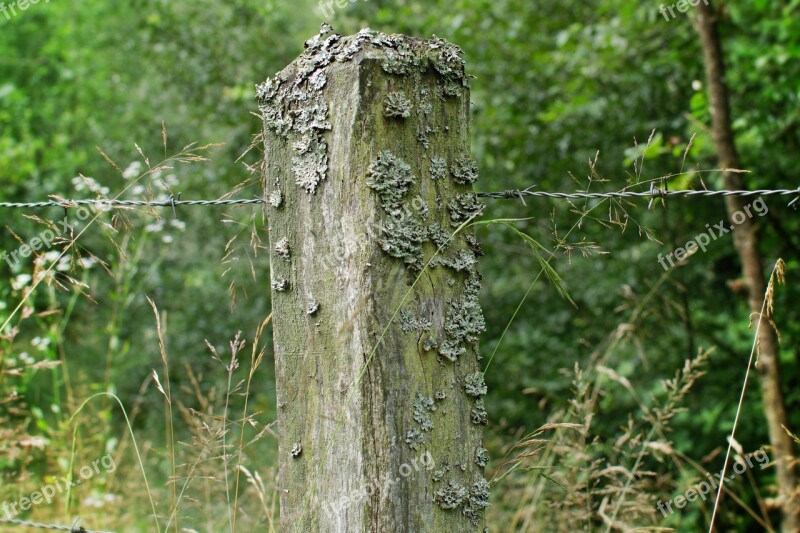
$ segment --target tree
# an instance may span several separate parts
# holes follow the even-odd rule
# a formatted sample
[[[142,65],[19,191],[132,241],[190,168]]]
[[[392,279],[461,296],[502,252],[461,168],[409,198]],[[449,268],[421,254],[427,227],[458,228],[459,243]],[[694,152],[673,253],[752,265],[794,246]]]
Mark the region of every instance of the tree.
[[[763,258],[759,249],[758,227],[752,218],[746,216],[743,222],[737,224],[734,233],[734,244],[740,259],[751,311],[760,323],[758,330],[759,369],[765,414],[776,463],[776,476],[780,497],[778,502],[782,511],[782,531],[793,532],[800,530],[800,508],[797,491],[796,458],[793,442],[784,428],[788,426],[788,418],[781,385],[777,337],[768,318],[761,313],[766,287],[764,275]],[[720,164],[723,169],[723,182],[726,189],[739,190],[746,188],[740,174],[731,170],[742,168],[736,145],[726,79],[725,65],[718,25],[718,14],[712,5],[700,1],[696,21],[696,27],[702,46],[712,119],[712,133]],[[747,199],[739,196],[725,196],[725,203],[729,217],[743,210],[747,203]]]

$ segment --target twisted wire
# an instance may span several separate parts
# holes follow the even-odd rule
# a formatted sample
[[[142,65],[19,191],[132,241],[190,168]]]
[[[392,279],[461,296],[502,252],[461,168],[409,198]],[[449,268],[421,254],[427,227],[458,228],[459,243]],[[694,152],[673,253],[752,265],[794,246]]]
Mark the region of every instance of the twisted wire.
[[[78,520],[77,518],[71,526],[52,524],[47,524],[30,521],[11,518],[0,518],[0,522],[17,526],[23,526],[29,528],[52,530],[67,531],[73,533],[113,533],[109,532],[88,530],[78,525],[79,518]]]
[[[687,197],[714,197],[737,196],[744,197],[767,196],[797,196],[788,204],[791,206],[800,201],[800,189],[715,190],[669,190],[658,188],[652,188],[648,191],[631,191],[627,190],[604,192],[556,192],[529,189],[519,189],[491,192],[476,192],[477,197],[492,199],[521,199],[524,203],[524,198],[575,199],[606,199],[647,198],[651,200],[658,198]],[[185,206],[258,205],[268,203],[264,198],[199,200],[184,200],[171,197],[165,200],[156,201],[146,200],[98,199],[54,200],[34,202],[0,202],[0,208],[39,208],[54,207],[71,208],[89,205],[101,205],[107,208],[118,207],[170,207]]]
[[[265,200],[258,198],[251,199],[196,200],[187,200],[169,199],[161,201],[135,200],[106,199],[57,200],[33,202],[0,202],[0,208],[33,208],[56,207],[70,208],[88,205],[98,205],[112,207],[167,207],[187,205],[191,206],[196,205],[208,206],[215,205],[231,205],[264,204]]]
[[[495,199],[517,199],[521,197],[539,197],[555,199],[596,199],[619,198],[653,198],[701,196],[705,197],[734,196],[748,197],[757,196],[790,195],[800,195],[800,189],[770,189],[748,190],[672,190],[656,189],[648,191],[619,191],[590,193],[586,192],[565,193],[561,192],[536,191],[529,189],[520,190],[509,190],[497,192],[480,192],[476,194],[480,197]]]

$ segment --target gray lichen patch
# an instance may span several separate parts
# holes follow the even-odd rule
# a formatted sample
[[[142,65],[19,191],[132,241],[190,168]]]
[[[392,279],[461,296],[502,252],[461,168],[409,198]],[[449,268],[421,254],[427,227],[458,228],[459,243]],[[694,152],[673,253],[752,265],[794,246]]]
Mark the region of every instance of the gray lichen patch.
[[[430,321],[424,317],[418,317],[406,309],[402,309],[400,315],[400,322],[402,331],[407,333],[415,330],[424,331],[429,331],[432,325]]]
[[[325,177],[327,170],[327,164],[328,160],[327,151],[327,145],[323,138],[313,139],[307,144],[302,146],[302,151],[299,151],[292,159],[292,168],[295,178],[295,182],[309,193],[314,194],[318,185]]]
[[[428,432],[432,430],[434,426],[431,418],[430,413],[436,410],[436,406],[433,398],[418,394],[417,399],[414,403],[413,408],[413,417],[414,421],[420,424],[420,429],[424,432]]]
[[[406,195],[414,180],[410,166],[387,150],[380,152],[376,160],[372,164],[368,170],[366,184],[377,192],[380,198],[383,209],[392,215],[387,221],[382,230],[381,247],[390,256],[403,259],[405,263],[417,269],[422,269],[423,250],[422,244],[427,238],[427,231],[423,228],[418,220],[400,210],[401,201]]]
[[[432,157],[429,169],[431,179],[435,181],[440,180],[445,178],[447,171],[447,164],[445,159],[440,157]]]
[[[443,265],[458,272],[472,272],[477,264],[477,259],[474,253],[466,250],[461,250],[453,256],[441,256],[437,258],[436,265]]]
[[[428,202],[418,197],[414,201],[419,205],[418,212],[419,215],[422,220],[427,220],[430,215],[430,211]]]
[[[465,155],[456,160],[451,170],[454,180],[458,183],[464,185],[473,184],[479,178],[477,163],[470,155]]]
[[[426,150],[430,148],[431,140],[431,136],[437,131],[435,126],[436,122],[432,122],[431,117],[433,110],[433,106],[430,99],[430,92],[429,88],[421,84],[417,93],[417,139]]]
[[[463,92],[463,88],[460,83],[452,80],[446,80],[441,88],[443,97],[449,97],[456,98],[461,96]]]
[[[463,193],[452,199],[448,204],[450,215],[451,225],[457,227],[471,219],[477,218],[482,212],[485,205],[477,200],[477,196],[473,193]]]
[[[309,295],[307,302],[306,311],[307,315],[312,315],[316,314],[319,309],[320,305],[317,299],[313,295]]]
[[[468,498],[468,492],[466,488],[458,482],[451,479],[447,484],[434,493],[434,500],[442,510],[452,510],[458,508]]]
[[[283,193],[279,190],[273,190],[268,196],[268,201],[267,199],[269,205],[274,208],[280,208],[283,202]]]
[[[419,112],[422,116],[421,120],[431,115],[433,111],[433,107],[430,100],[430,90],[426,87],[421,87],[418,94],[419,96]]]
[[[296,152],[292,159],[292,169],[296,183],[312,195],[321,181],[327,176],[327,146],[322,133],[332,128],[328,118],[328,106],[323,97],[323,89],[327,80],[325,69],[334,59],[332,50],[339,39],[338,35],[329,35],[330,28],[322,27],[320,34],[306,42],[306,51],[289,67],[274,77],[257,86],[257,97],[265,126],[278,136],[290,141]]]
[[[382,150],[370,167],[367,174],[367,186],[377,191],[384,209],[391,213],[398,208],[401,201],[414,181],[414,177],[410,166],[401,159],[395,156],[389,150]]]
[[[476,477],[465,499],[462,511],[467,518],[475,525],[479,524],[486,510],[489,506],[489,483],[482,477]]]
[[[417,139],[423,146],[426,150],[430,148],[430,136],[436,132],[434,128],[427,124],[423,124],[418,127],[417,134]]]
[[[476,256],[480,256],[484,254],[480,243],[475,235],[470,233],[464,235],[466,243],[470,249],[474,252]]]
[[[486,510],[489,506],[489,483],[481,476],[476,476],[469,489],[453,478],[434,493],[434,501],[442,510],[454,510],[460,508],[462,513],[469,519],[472,524],[479,525]]]
[[[439,345],[438,354],[451,362],[455,362],[458,358],[466,353],[466,349],[458,340],[447,339]]]
[[[477,301],[479,297],[481,285],[480,284],[482,277],[480,273],[476,270],[473,270],[467,278],[464,283],[465,287],[465,295],[469,298],[471,298]]]
[[[480,425],[486,425],[488,422],[488,416],[483,399],[477,399],[471,412],[471,415],[473,424]]]
[[[286,92],[281,88],[282,81],[278,79],[268,79],[262,84],[257,86],[257,97],[259,101],[263,119],[265,126],[273,131],[280,136],[287,137],[293,126],[291,119],[286,113],[283,106],[287,96]]]
[[[429,237],[437,247],[438,251],[444,251],[449,246],[451,238],[451,234],[443,229],[438,223],[432,223],[427,227]]]
[[[434,69],[442,75],[447,80],[459,80],[465,87],[467,84],[467,78],[464,73],[464,69],[463,52],[459,47],[440,38],[434,35],[429,44],[430,51],[429,60]]]
[[[299,457],[302,453],[303,449],[302,450],[302,446],[299,442],[294,444],[290,452],[290,456],[295,458]]]
[[[464,380],[465,391],[467,395],[478,398],[487,394],[488,389],[482,372],[476,372],[466,376]]]
[[[490,459],[488,450],[481,446],[476,449],[474,458],[477,465],[482,468],[486,466]]]
[[[398,118],[405,119],[411,116],[412,108],[411,102],[406,97],[403,93],[397,92],[393,92],[388,94],[384,102],[384,116],[391,118]]]
[[[385,59],[382,64],[383,70],[389,73],[399,75],[406,75],[410,73],[419,66],[418,60],[409,46],[405,43],[400,43],[396,50],[387,50]]]
[[[432,477],[432,481],[439,483],[438,482],[444,477],[447,472],[449,472],[451,468],[449,464],[446,461],[441,467],[433,472]]]
[[[434,397],[437,400],[441,401],[446,399],[446,392],[442,390],[435,392]]]
[[[436,339],[432,337],[429,337],[424,341],[423,346],[423,350],[427,352],[436,349],[438,346]]]
[[[421,331],[428,331],[432,328],[432,323],[428,319],[424,317],[420,317],[417,322],[417,329]]]
[[[300,145],[304,148],[296,151],[303,152],[310,148],[312,139],[320,139],[318,132],[331,129],[331,125],[328,121],[328,113],[329,109],[327,103],[321,100],[315,100],[291,112],[294,120],[295,130],[300,136],[296,143],[293,143],[295,148]]]
[[[309,78],[309,86],[316,90],[320,90],[326,85],[327,81],[327,76],[325,70],[316,70]]]
[[[416,219],[409,217],[399,219],[389,218],[383,229],[383,235],[380,242],[382,250],[393,257],[400,258],[407,264],[417,269],[422,268],[423,251],[422,244],[427,236],[425,231]]]
[[[274,249],[276,254],[280,257],[288,260],[291,256],[291,251],[289,243],[288,238],[284,237],[274,244]]]
[[[282,276],[279,276],[274,279],[271,284],[272,289],[278,292],[283,292],[289,290],[289,283],[288,279]]]
[[[417,325],[416,317],[409,311],[403,308],[400,315],[400,322],[402,331],[407,333],[412,331],[416,329]]]
[[[408,431],[403,438],[404,442],[408,445],[411,450],[417,450],[424,442],[424,435],[417,429],[415,428]]]
[[[484,317],[478,301],[474,298],[468,296],[462,299],[452,302],[447,312],[445,324],[445,329],[448,335],[452,338],[460,341],[473,342],[477,340],[479,335],[486,329]]]

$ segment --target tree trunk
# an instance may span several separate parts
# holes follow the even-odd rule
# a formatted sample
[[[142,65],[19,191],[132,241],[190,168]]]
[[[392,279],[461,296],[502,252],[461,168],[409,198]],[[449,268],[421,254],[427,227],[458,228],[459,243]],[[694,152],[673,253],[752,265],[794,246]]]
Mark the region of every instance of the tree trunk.
[[[483,531],[489,489],[482,472],[487,460],[480,427],[487,422],[482,397],[487,392],[478,366],[477,337],[485,326],[478,302],[479,275],[475,267],[480,248],[471,232],[454,230],[481,211],[471,187],[477,175],[469,144],[469,97],[460,49],[440,39],[425,41],[364,30],[355,36],[341,37],[324,24],[320,34],[307,42],[305,53],[257,89],[265,127],[265,195],[268,199],[274,335],[280,439],[280,500],[282,531],[407,532]]]
[[[765,274],[759,249],[759,240],[756,222],[747,215],[742,223],[734,224],[734,243],[742,265],[743,276],[748,290],[748,299],[751,312],[759,316],[760,323],[758,340],[759,360],[758,364],[764,407],[776,470],[776,475],[782,512],[782,531],[795,533],[800,530],[800,503],[797,497],[796,458],[793,443],[782,427],[789,424],[780,380],[778,343],[774,332],[766,317],[760,316],[766,289]],[[696,26],[702,45],[712,116],[712,135],[716,146],[719,162],[723,169],[739,169],[741,166],[734,139],[722,49],[715,10],[704,2],[699,2]],[[725,199],[729,219],[748,204],[748,199],[728,195]],[[724,188],[734,190],[744,189],[744,184],[739,173],[723,172]]]

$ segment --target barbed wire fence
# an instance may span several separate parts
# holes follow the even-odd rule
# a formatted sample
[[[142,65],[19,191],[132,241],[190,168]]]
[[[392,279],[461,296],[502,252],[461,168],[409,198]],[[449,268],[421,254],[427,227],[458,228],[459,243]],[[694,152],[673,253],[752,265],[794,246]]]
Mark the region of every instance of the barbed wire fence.
[[[79,525],[80,518],[76,518],[70,526],[54,524],[48,524],[30,521],[11,518],[4,518],[0,517],[0,524],[8,524],[13,526],[30,528],[35,529],[53,530],[60,531],[67,531],[71,533],[114,533],[114,532],[94,530],[88,530]]]
[[[700,197],[709,198],[732,196],[748,197],[787,196],[794,197],[786,206],[796,209],[800,206],[800,186],[796,189],[719,190],[703,190],[683,189],[673,190],[657,187],[651,181],[651,188],[646,191],[623,190],[604,192],[563,192],[536,190],[534,185],[525,189],[514,189],[490,192],[476,192],[478,198],[519,200],[526,206],[525,198],[573,200],[638,199],[649,199],[648,208],[651,208],[655,199],[684,198]],[[60,198],[34,202],[0,202],[0,208],[17,209],[32,209],[56,207],[67,209],[88,206],[100,206],[105,209],[133,207],[171,207],[175,213],[178,206],[233,206],[270,204],[268,199],[260,197],[237,199],[187,200],[171,195],[163,200],[136,200],[103,198],[89,199],[64,199]],[[114,532],[88,530],[78,525],[79,519],[75,520],[72,525],[47,524],[11,518],[0,518],[0,524],[37,529],[64,531],[75,533],[112,533]]]
[[[533,186],[528,188],[491,192],[476,192],[478,198],[499,199],[518,199],[525,203],[525,198],[536,198],[578,200],[583,199],[638,199],[645,198],[650,200],[649,208],[655,199],[702,197],[709,198],[731,196],[747,197],[770,196],[794,196],[787,206],[797,208],[800,203],[800,186],[796,189],[719,190],[699,190],[689,189],[669,190],[653,186],[647,191],[634,191],[626,190],[603,192],[560,192],[535,190]],[[268,199],[259,197],[243,199],[184,200],[171,195],[165,200],[155,200],[98,199],[80,199],[76,200],[58,199],[34,202],[0,202],[0,208],[45,208],[50,207],[73,208],[97,205],[109,208],[132,207],[170,207],[174,209],[179,206],[261,205],[270,203]]]

